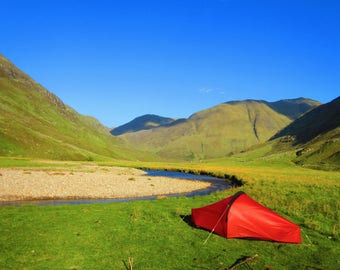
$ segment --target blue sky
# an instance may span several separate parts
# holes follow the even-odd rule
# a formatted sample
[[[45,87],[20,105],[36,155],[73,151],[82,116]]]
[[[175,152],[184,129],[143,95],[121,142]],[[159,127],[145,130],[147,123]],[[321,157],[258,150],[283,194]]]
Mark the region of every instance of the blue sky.
[[[3,0],[1,4],[0,35],[0,53],[80,113],[93,116],[109,127],[119,126],[141,115],[150,113],[168,117],[187,117],[196,112],[230,100],[257,99],[271,101],[301,97],[311,98],[326,103],[340,95],[340,1],[336,0],[152,0],[95,0],[91,1],[59,0],[52,1],[40,0],[21,1],[15,0]]]

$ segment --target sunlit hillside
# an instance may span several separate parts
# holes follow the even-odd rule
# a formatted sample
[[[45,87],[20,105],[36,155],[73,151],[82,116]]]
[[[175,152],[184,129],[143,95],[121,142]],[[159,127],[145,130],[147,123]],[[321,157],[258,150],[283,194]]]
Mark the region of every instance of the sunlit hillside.
[[[161,127],[150,130],[146,130],[132,133],[124,134],[120,137],[125,139],[135,147],[147,151],[152,151],[166,158],[175,159],[193,160],[225,156],[243,150],[252,145],[266,141],[278,131],[290,123],[292,121],[287,117],[278,113],[262,102],[254,101],[243,101],[245,102],[225,103],[203,111],[196,113],[189,118],[174,125]]]
[[[42,158],[70,160],[85,160],[119,158],[122,159],[138,157],[138,152],[128,148],[118,139],[112,136],[107,128],[102,125],[99,121],[91,117],[78,114],[75,110],[65,104],[56,96],[34,81],[27,75],[16,67],[8,60],[0,54],[0,155],[5,156],[18,156]],[[144,153],[143,157],[148,157]]]
[[[291,148],[296,150],[296,156],[293,160],[298,164],[315,168],[325,169],[330,168],[339,169],[340,159],[340,97],[339,97],[330,102],[322,105],[310,111],[292,123],[271,138],[276,141],[276,148]]]

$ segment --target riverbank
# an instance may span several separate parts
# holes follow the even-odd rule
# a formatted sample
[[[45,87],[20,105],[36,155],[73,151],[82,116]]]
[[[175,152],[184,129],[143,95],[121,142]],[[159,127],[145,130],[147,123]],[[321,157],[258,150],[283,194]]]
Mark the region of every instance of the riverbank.
[[[4,202],[9,201],[44,200],[83,199],[110,199],[129,198],[149,196],[156,196],[166,194],[172,194],[189,192],[204,189],[209,187],[210,183],[192,180],[185,180],[160,176],[149,176],[145,171],[133,168],[115,167],[104,167],[92,165],[89,166],[85,165],[75,170],[58,169],[14,168],[0,168],[0,201]]]

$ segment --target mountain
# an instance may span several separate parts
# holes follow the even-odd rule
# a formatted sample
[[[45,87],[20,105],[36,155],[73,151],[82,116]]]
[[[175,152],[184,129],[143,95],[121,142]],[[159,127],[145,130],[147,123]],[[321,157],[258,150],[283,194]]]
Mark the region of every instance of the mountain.
[[[164,117],[152,114],[145,114],[147,115],[140,116],[125,124],[115,128],[110,131],[112,135],[117,136],[127,133],[134,132],[139,132],[137,131],[152,129],[160,127],[176,125],[187,120],[182,118],[176,119]],[[270,107],[275,111],[281,114],[285,115],[292,120],[294,120],[309,110],[321,104],[320,102],[314,100],[303,98],[299,98],[295,99],[287,99],[274,102],[260,101],[264,103]],[[234,104],[240,101],[231,101],[225,103],[229,104]],[[250,102],[255,100],[245,100]]]
[[[112,134],[122,134],[118,136],[112,136],[109,130],[93,117],[81,115],[65,104],[60,99],[33,80],[0,54],[0,156],[27,157],[66,160],[88,160],[129,159],[151,160],[157,157],[173,160],[196,160],[227,156],[260,144],[272,138],[273,150],[292,149],[297,153],[296,162],[303,164],[314,162],[320,158],[321,162],[339,163],[339,98],[330,103],[319,106],[318,102],[302,98],[272,102],[251,100],[227,102],[194,114],[187,119],[175,119],[151,115],[146,115],[137,118],[125,125],[112,130]],[[297,119],[291,125],[292,119]]]
[[[298,119],[293,122],[278,133],[274,135],[272,139],[285,136],[295,136],[294,144],[298,144],[305,143],[322,134],[324,134],[340,126],[340,96],[332,101],[326,104],[321,105],[314,109],[310,111]]]
[[[330,102],[319,106],[308,112],[274,135],[270,140],[276,142],[274,149],[296,149],[296,157],[294,161],[299,164],[312,167],[325,166],[327,163],[329,167],[335,165],[339,168],[340,160],[340,97],[339,97]]]
[[[136,152],[129,148],[119,139],[112,136],[107,128],[94,118],[78,114],[75,110],[66,105],[56,96],[34,81],[26,74],[13,65],[8,59],[1,55],[0,56],[0,156],[16,156],[68,160],[86,160],[116,158],[123,159],[133,157]]]
[[[261,143],[266,141],[292,121],[289,117],[278,112],[269,106],[267,101],[246,100],[244,101],[237,101],[227,102],[203,111],[197,112],[188,118],[177,123],[173,123],[169,126],[161,126],[147,130],[142,130],[135,132],[126,133],[119,136],[135,147],[145,151],[151,151],[165,158],[172,159],[193,160],[222,157],[237,152],[244,150],[253,145]],[[276,107],[281,107],[286,101],[281,101]],[[306,99],[306,104],[310,101]],[[306,109],[311,108],[306,105]]]
[[[302,98],[292,99],[287,99],[274,102],[265,102],[267,105],[276,111],[288,117],[293,120],[297,119],[299,117],[303,114],[312,109],[320,105],[321,103],[317,101],[309,99],[304,98],[300,97]]]
[[[111,134],[116,136],[121,135],[125,133],[134,132],[142,130],[146,130],[162,126],[168,126],[177,122],[180,119],[175,119],[171,118],[163,117],[156,115],[151,114],[147,114],[136,118],[128,123],[118,127],[111,130]]]

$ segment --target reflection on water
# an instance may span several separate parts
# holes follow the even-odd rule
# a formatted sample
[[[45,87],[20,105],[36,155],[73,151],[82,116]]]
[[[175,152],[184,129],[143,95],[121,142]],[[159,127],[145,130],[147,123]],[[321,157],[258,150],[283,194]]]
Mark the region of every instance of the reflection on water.
[[[223,179],[207,175],[197,175],[188,173],[180,172],[163,171],[159,170],[144,170],[146,171],[148,176],[163,176],[173,178],[177,178],[185,180],[196,180],[210,182],[211,186],[207,188],[202,190],[198,190],[190,192],[180,194],[176,194],[168,195],[170,197],[174,197],[183,196],[191,197],[201,195],[207,195],[217,191],[224,190],[231,187],[231,185],[226,182],[225,179]]]
[[[138,197],[132,198],[110,199],[89,199],[67,200],[47,200],[27,201],[5,202],[1,202],[0,205],[22,205],[26,204],[43,205],[50,205],[73,204],[89,204],[98,203],[121,202],[125,202],[139,200],[156,200],[159,196],[174,197],[184,196],[189,197],[197,196],[208,195],[214,192],[224,190],[232,186],[224,179],[206,175],[198,175],[180,172],[174,172],[158,170],[145,170],[147,176],[161,176],[165,177],[183,179],[183,181],[188,180],[192,180],[205,181],[211,184],[208,188],[194,191],[190,192],[173,194],[161,194],[153,196]]]

